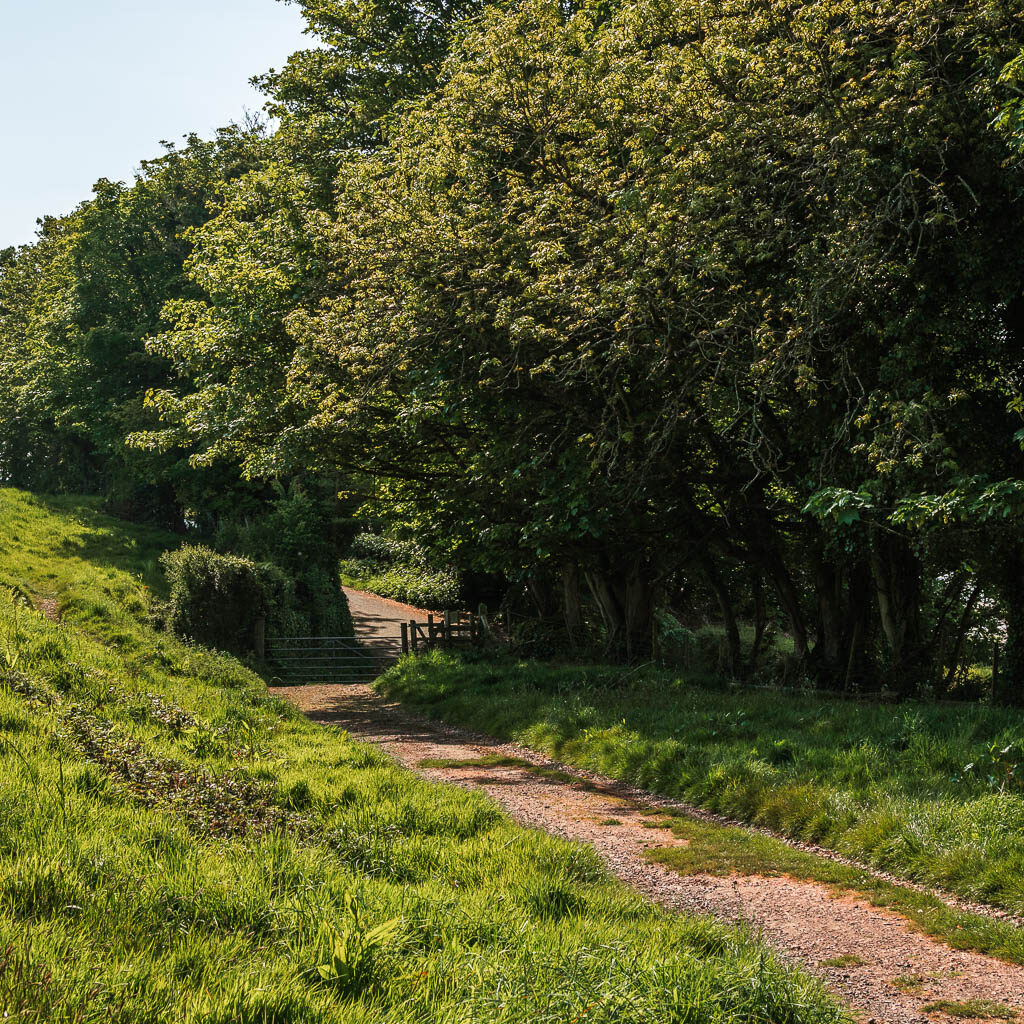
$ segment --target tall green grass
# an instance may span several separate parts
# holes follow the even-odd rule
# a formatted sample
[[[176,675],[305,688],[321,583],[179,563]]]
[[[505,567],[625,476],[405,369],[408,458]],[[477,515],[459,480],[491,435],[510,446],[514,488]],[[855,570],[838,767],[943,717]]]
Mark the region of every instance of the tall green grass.
[[[663,914],[608,877],[592,850],[515,826],[494,804],[478,794],[425,783],[373,748],[307,722],[287,705],[269,697],[262,681],[234,659],[185,646],[144,626],[147,599],[144,580],[164,538],[103,520],[93,509],[77,511],[0,491],[0,932],[0,1016],[39,1022],[373,1022],[723,1022],[826,1024],[843,1018],[815,981],[782,965],[749,937],[711,922]],[[24,601],[57,600],[62,621],[50,621]]]
[[[439,654],[403,661],[377,684],[384,693],[435,716],[517,741],[568,762],[742,820],[767,826],[792,837],[822,844],[908,878],[945,886],[961,895],[1024,914],[1024,794],[1001,778],[963,769],[988,757],[990,750],[1024,740],[1024,717],[1017,711],[996,708],[927,705],[869,706],[808,694],[729,690],[700,680],[691,682],[665,671],[550,665],[519,661],[467,663]]]

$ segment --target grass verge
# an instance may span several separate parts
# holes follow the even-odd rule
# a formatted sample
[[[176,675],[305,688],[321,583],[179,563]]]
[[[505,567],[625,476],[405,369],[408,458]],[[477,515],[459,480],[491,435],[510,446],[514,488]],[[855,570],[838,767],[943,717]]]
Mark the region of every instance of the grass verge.
[[[976,950],[1024,965],[1024,934],[1012,923],[952,908],[941,900],[927,893],[893,884],[857,868],[800,851],[779,840],[740,828],[696,821],[682,816],[670,815],[663,822],[678,837],[689,841],[687,846],[650,850],[646,855],[682,874],[785,876],[818,882],[837,890],[860,894],[875,906],[896,911],[925,933],[942,939],[954,948]]]
[[[1024,965],[1024,935],[1013,923],[955,909],[934,896],[889,882],[863,870],[796,849],[781,840],[742,828],[697,820],[680,813],[651,806],[632,805],[632,809],[649,817],[642,827],[668,829],[687,845],[650,849],[644,856],[684,875],[708,874],[726,877],[735,875],[784,876],[821,883],[838,892],[854,892],[866,898],[874,906],[899,912],[922,932],[942,939],[954,948],[975,950]],[[469,759],[431,759],[420,762],[422,767],[453,768],[482,767],[515,767],[551,780],[586,786],[575,776],[510,756],[487,755]],[[842,966],[860,962],[856,957],[827,962],[821,966]],[[598,824],[619,825],[619,820],[610,817]]]
[[[513,660],[468,662],[438,652],[404,660],[377,683],[380,691],[426,714],[524,744],[567,763],[832,849],[881,869],[1019,914],[1024,913],[1024,795],[1002,780],[981,779],[962,770],[995,746],[1011,745],[1024,735],[1021,712],[1000,708],[911,705],[877,707],[830,699],[821,695],[728,690],[708,680],[689,681],[664,671],[552,665]]]
[[[163,539],[103,520],[93,509],[77,513],[6,490],[0,497],[0,774],[0,1015],[27,1021],[76,1022],[169,1020],[221,1024],[322,1022],[474,1024],[480,1022],[662,1021],[827,1024],[845,1019],[817,982],[783,965],[749,937],[714,923],[664,914],[609,878],[592,851],[513,824],[493,803],[479,795],[422,782],[379,752],[336,731],[318,728],[267,694],[262,681],[234,659],[185,646],[143,625],[148,598],[137,571],[154,562]],[[56,602],[59,623],[25,605],[25,597]]]

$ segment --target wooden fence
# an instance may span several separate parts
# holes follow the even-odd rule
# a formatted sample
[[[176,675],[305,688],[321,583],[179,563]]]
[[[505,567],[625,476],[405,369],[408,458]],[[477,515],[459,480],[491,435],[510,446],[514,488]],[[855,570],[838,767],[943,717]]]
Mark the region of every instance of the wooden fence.
[[[416,653],[423,650],[471,645],[494,635],[486,616],[477,614],[446,611],[440,618],[430,614],[425,624],[412,620],[401,625],[401,647],[403,653]]]

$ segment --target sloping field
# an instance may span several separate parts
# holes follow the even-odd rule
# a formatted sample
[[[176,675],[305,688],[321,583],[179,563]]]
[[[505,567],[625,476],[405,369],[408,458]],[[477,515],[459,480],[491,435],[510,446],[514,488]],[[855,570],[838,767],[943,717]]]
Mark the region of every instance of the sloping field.
[[[592,850],[519,827],[482,795],[421,781],[373,748],[313,725],[267,693],[262,680],[233,659],[181,645],[144,625],[158,556],[174,539],[107,520],[85,503],[47,502],[0,490],[0,1015],[25,1021],[400,1022],[748,1021],[799,1024],[843,1019],[815,981],[788,969],[748,938],[713,923],[663,913],[608,877]]]

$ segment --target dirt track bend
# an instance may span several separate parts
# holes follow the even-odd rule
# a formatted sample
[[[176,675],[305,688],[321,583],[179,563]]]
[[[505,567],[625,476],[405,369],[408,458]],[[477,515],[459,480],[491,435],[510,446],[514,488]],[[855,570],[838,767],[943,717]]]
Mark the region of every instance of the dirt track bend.
[[[956,951],[913,930],[899,914],[874,907],[854,895],[837,896],[824,885],[787,878],[691,876],[686,878],[644,858],[647,848],[685,843],[665,830],[650,828],[651,820],[635,791],[604,778],[559,765],[519,746],[486,739],[415,717],[361,685],[323,685],[275,689],[316,721],[346,729],[353,737],[379,745],[403,764],[427,779],[483,790],[520,822],[572,840],[592,843],[614,874],[666,908],[746,923],[783,954],[811,968],[868,1021],[899,1023],[948,1020],[943,1014],[922,1009],[936,1000],[990,1000],[1016,1010],[1024,1020],[1024,969],[976,953]],[[412,616],[409,608],[352,591],[349,595],[356,628],[380,639]],[[558,778],[545,778],[519,766],[421,767],[424,759],[470,761],[489,755],[512,757],[561,770]],[[823,963],[840,957],[855,958],[851,966],[829,967]],[[897,979],[914,979],[913,992],[892,983]]]

